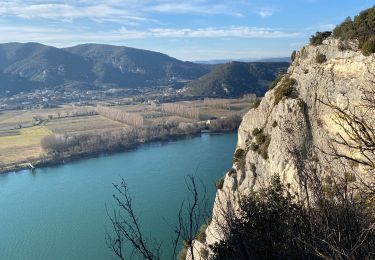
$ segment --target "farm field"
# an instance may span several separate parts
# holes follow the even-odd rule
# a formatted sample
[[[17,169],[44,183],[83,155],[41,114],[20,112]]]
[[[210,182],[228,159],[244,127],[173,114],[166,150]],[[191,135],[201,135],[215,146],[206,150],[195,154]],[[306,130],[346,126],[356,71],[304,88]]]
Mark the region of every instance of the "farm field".
[[[6,111],[0,113],[0,172],[8,169],[16,165],[25,165],[31,162],[36,162],[45,155],[41,145],[41,141],[45,136],[54,135],[93,133],[131,127],[135,127],[125,123],[114,119],[110,116],[106,116],[97,114],[96,107],[77,107],[63,106],[65,107],[56,108],[28,110]],[[253,102],[245,99],[230,99],[219,101],[223,104],[217,105],[212,99],[209,103],[203,100],[189,101],[183,101],[172,103],[177,106],[188,109],[192,109],[200,115],[196,117],[191,117],[168,110],[168,112],[162,109],[163,104],[148,104],[142,103],[130,105],[112,106],[111,107],[131,114],[135,114],[142,117],[144,127],[174,122],[194,123],[195,122],[218,118],[223,118],[234,115],[241,115],[246,114]]]

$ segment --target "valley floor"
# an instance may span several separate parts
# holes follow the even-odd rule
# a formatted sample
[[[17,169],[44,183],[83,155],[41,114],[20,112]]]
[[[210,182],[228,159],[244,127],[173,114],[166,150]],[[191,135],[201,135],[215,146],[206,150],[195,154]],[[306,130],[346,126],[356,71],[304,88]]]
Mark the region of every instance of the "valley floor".
[[[246,113],[255,100],[243,99],[217,99],[189,101],[183,101],[172,103],[177,108],[191,109],[196,114],[191,116],[179,111],[170,110],[167,112],[161,108],[163,104],[153,104],[143,103],[123,105],[104,104],[123,112],[142,116],[143,120],[143,127],[137,127],[115,120],[108,116],[98,114],[96,108],[92,106],[71,106],[67,105],[59,108],[27,110],[7,111],[0,113],[0,172],[14,171],[30,167],[30,163],[35,166],[46,164],[52,164],[78,158],[96,155],[102,152],[113,152],[130,148],[140,143],[158,140],[163,140],[206,132],[216,132],[233,130],[233,125],[229,127],[224,121],[229,118],[240,117]],[[153,133],[145,138],[139,135],[130,142],[115,147],[95,147],[84,150],[73,149],[58,154],[48,151],[42,144],[44,139],[49,136],[59,137],[63,136],[67,137],[107,135],[120,132],[125,133],[136,128],[136,133],[144,129]],[[166,125],[174,125],[166,130]]]

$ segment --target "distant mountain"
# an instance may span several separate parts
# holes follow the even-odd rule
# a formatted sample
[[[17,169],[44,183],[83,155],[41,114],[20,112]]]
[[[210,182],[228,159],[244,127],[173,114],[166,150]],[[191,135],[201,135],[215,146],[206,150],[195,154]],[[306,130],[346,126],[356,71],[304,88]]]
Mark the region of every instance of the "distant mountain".
[[[216,65],[228,63],[233,61],[244,62],[286,62],[290,63],[291,61],[290,57],[276,57],[272,58],[252,58],[232,59],[221,59],[211,60],[207,60],[193,61],[196,63],[201,64],[205,64]]]
[[[184,92],[189,95],[197,96],[218,97],[237,97],[247,93],[255,93],[259,96],[263,96],[267,89],[269,84],[274,80],[278,73],[285,72],[290,63],[284,62],[231,62],[229,63],[218,66],[209,73],[194,81],[187,84],[184,88]]]
[[[206,65],[197,64],[190,62],[184,62],[161,53],[145,50],[119,46],[96,44],[85,44],[63,49],[68,52],[82,57],[93,62],[93,71],[97,77],[97,81],[102,82],[106,82],[128,87],[135,86],[149,86],[157,84],[166,84],[175,83],[181,80],[193,80],[209,72],[210,67]]]
[[[291,63],[291,58],[289,57],[277,57],[273,58],[263,58],[255,60],[257,62],[284,62]]]
[[[0,73],[0,83],[1,81],[0,88],[0,96],[5,93],[10,92],[15,93],[14,89],[18,90],[15,92],[27,92],[31,90],[32,89],[34,89],[42,87],[40,83],[36,82],[29,81],[29,80],[14,76],[2,73]]]
[[[209,72],[212,66],[181,61],[161,53],[125,47],[94,44],[87,44],[61,49],[36,43],[8,43],[0,45],[0,92],[7,90],[14,93],[31,90],[41,87],[73,89],[89,89],[107,87],[122,87],[131,88],[164,85],[175,87],[181,86],[188,81],[193,80]]]

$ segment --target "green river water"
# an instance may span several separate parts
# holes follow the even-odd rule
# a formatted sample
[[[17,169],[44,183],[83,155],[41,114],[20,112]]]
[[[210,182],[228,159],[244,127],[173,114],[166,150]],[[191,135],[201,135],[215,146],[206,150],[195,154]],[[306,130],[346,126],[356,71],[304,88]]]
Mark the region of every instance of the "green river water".
[[[229,169],[237,138],[237,133],[213,135],[205,134],[200,136],[162,143],[154,143],[142,145],[131,151],[81,160],[63,165],[38,169],[33,172],[27,170],[19,172],[0,175],[0,259],[116,259],[105,245],[105,228],[108,223],[105,207],[111,205],[114,191],[112,183],[119,183],[121,176],[126,179],[145,233],[163,242],[164,258],[167,258],[168,244],[172,233],[167,224],[174,222],[180,203],[187,195],[184,177],[188,174],[196,174],[206,186],[211,207],[215,192],[214,182]]]

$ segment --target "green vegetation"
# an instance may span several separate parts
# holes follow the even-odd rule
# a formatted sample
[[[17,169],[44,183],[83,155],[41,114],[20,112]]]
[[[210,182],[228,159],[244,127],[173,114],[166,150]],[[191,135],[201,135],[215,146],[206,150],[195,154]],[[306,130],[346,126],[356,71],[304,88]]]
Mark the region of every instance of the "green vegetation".
[[[255,143],[251,143],[250,146],[250,150],[254,151],[258,151],[259,147],[260,146]]]
[[[256,143],[259,144],[263,144],[265,142],[266,138],[266,137],[263,133],[259,133],[259,134],[255,136]]]
[[[362,53],[366,56],[368,56],[374,53],[375,53],[375,35],[373,36],[372,36],[364,42],[361,49]]]
[[[258,98],[250,107],[250,109],[254,109],[258,107],[259,107],[259,106],[261,102],[260,98],[259,100]]]
[[[251,194],[243,199],[240,206],[241,213],[231,221],[231,225],[226,232],[229,236],[224,240],[215,244],[213,248],[213,259],[338,259],[342,259],[344,255],[349,259],[371,259],[372,249],[375,245],[374,240],[375,233],[372,224],[373,217],[371,212],[366,212],[363,203],[359,205],[349,199],[343,200],[340,192],[332,188],[333,193],[327,195],[320,189],[313,192],[319,197],[319,202],[312,206],[292,192],[288,184],[283,184],[278,175],[272,178],[269,186]],[[363,232],[367,235],[362,236]]]
[[[218,190],[219,188],[219,190],[223,188],[224,182],[224,177],[220,178],[220,179],[216,181],[215,185]]]
[[[275,90],[274,95],[275,98],[274,105],[276,105],[281,101],[283,97],[292,97],[295,89],[294,90],[294,86],[298,83],[297,82],[294,78],[287,77],[287,76],[282,79],[282,84]]]
[[[178,255],[178,260],[186,260],[188,251],[188,247],[187,243],[184,243],[182,248]]]
[[[205,243],[206,241],[206,234],[205,232],[208,226],[206,225],[208,224],[203,224],[200,228],[198,232],[195,237],[196,240],[202,243]]]
[[[208,259],[209,253],[209,251],[207,249],[203,248],[201,248],[199,253],[201,258],[204,259]]]
[[[269,136],[263,133],[263,129],[255,128],[252,133],[255,138],[255,142],[252,142],[250,145],[250,149],[253,151],[258,152],[258,154],[260,154],[263,159],[268,159],[268,147],[270,143],[271,140]]]
[[[366,10],[362,11],[359,15],[355,16],[353,20],[349,17],[342,23],[333,30],[333,36],[342,40],[354,40],[354,39],[359,41],[359,46],[361,50],[364,55],[369,55],[375,52],[375,41],[374,37],[375,31],[375,6]]]
[[[316,62],[320,64],[321,64],[327,61],[327,59],[325,55],[323,54],[318,54],[316,57]]]
[[[311,36],[310,39],[310,44],[316,46],[321,45],[324,39],[328,38],[332,33],[330,31],[327,31],[323,32],[316,32],[316,34]]]
[[[236,164],[237,164],[238,168],[243,171],[245,170],[246,155],[246,151],[240,148],[236,150],[233,159],[233,163]]]
[[[269,85],[268,89],[270,90],[276,87],[276,86],[280,81],[281,80],[283,79],[283,75],[278,75],[273,82]]]
[[[212,259],[240,259],[241,253],[250,252],[251,255],[245,259],[299,259],[298,253],[295,249],[294,245],[301,234],[300,227],[304,227],[303,222],[303,216],[305,216],[303,209],[297,202],[293,202],[295,198],[282,183],[278,176],[273,179],[269,188],[262,189],[260,192],[252,194],[243,200],[240,207],[243,214],[233,222],[229,238],[226,240],[218,243],[214,246],[214,250],[215,257]],[[239,251],[235,250],[239,247],[239,242],[246,247]]]
[[[192,82],[186,85],[186,94],[197,96],[220,97],[238,97],[248,93],[254,93],[258,96],[263,96],[267,89],[266,85],[262,82],[269,82],[275,79],[276,75],[285,71],[288,67],[290,63],[282,62],[232,62],[215,67],[211,72]]]
[[[75,90],[96,89],[102,84],[106,84],[114,88],[134,88],[134,86],[147,87],[160,84],[160,82],[168,82],[173,84],[182,85],[178,81],[170,82],[172,75],[178,75],[182,78],[192,80],[202,76],[209,72],[211,68],[209,66],[190,62],[184,62],[161,53],[126,47],[96,44],[85,44],[67,48],[57,48],[37,43],[7,43],[0,46],[0,57],[8,57],[2,59],[2,71],[0,75],[0,90],[9,90],[13,93],[47,87],[62,87]],[[45,71],[49,74],[45,76],[40,71]],[[64,67],[64,74],[59,70]]]
[[[238,128],[242,120],[242,117],[238,114],[232,114],[234,115],[227,116],[227,117],[214,120],[210,123],[209,130],[212,132],[218,132],[227,130],[228,131],[234,130]]]
[[[271,139],[268,135],[266,137],[265,135],[264,142],[260,145],[259,149],[259,153],[264,160],[268,159],[268,149]]]
[[[234,168],[231,168],[228,173],[228,176],[233,177],[231,176],[235,176],[237,172],[236,171]]]
[[[256,136],[263,132],[263,129],[259,128],[254,128],[252,132],[252,135],[255,136]]]
[[[295,60],[297,52],[295,51],[297,50],[294,50],[291,55],[291,61],[293,62]]]

